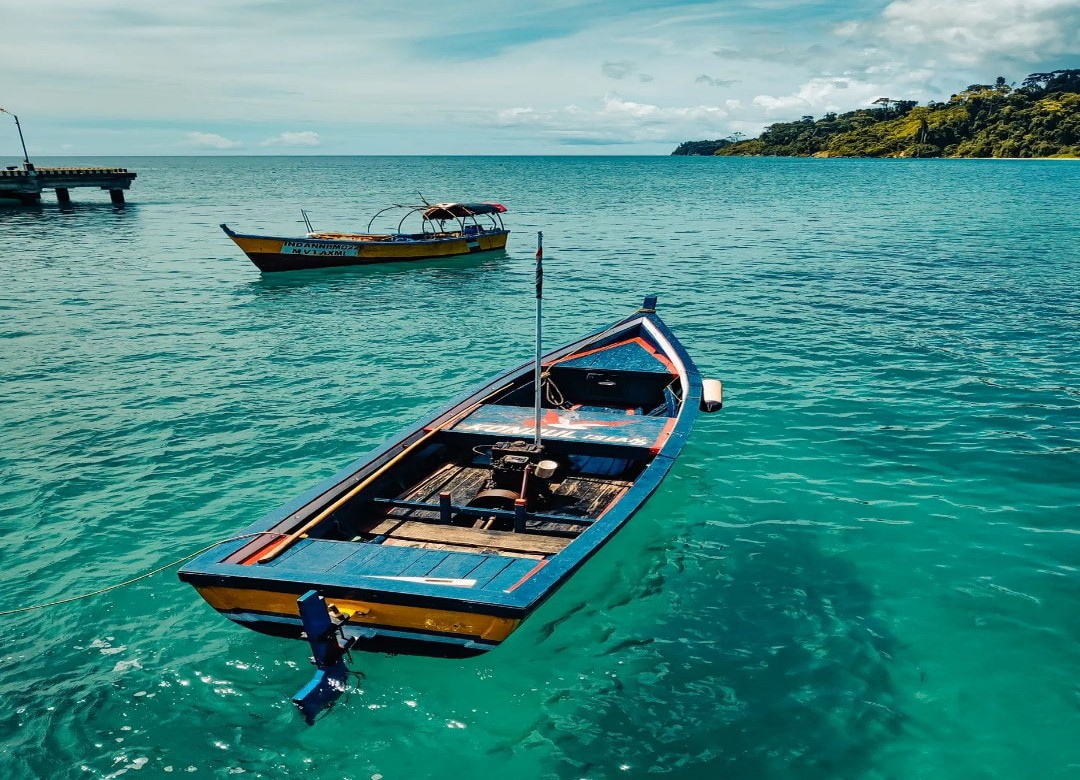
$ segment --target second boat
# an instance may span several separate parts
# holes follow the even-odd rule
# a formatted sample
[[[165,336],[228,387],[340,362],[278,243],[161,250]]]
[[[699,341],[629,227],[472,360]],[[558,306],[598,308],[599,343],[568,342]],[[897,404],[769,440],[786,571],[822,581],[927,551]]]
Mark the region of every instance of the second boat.
[[[305,213],[308,232],[304,237],[286,237],[237,233],[224,224],[220,226],[262,272],[273,272],[451,257],[505,249],[509,232],[504,226],[501,215],[508,209],[500,203],[446,203],[405,206],[394,205],[380,211],[372,217],[364,233],[325,232],[313,231]],[[394,231],[372,232],[375,221],[393,211],[403,212]],[[416,219],[420,222],[418,230],[407,231],[407,223],[416,226]]]

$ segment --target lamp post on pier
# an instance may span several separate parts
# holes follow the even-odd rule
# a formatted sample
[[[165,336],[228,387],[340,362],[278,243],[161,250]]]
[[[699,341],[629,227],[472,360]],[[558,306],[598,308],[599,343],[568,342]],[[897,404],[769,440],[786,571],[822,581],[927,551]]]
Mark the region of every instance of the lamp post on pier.
[[[29,160],[20,124],[17,115],[0,107],[0,113],[5,113],[10,115],[14,118],[24,154],[24,163],[26,171],[33,171],[34,167]]]

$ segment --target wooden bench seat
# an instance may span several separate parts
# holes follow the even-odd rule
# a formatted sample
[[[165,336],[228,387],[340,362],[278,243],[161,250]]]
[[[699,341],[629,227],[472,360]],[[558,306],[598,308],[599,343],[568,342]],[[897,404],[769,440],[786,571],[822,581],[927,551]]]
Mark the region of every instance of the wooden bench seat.
[[[544,409],[541,420],[542,437],[547,444],[570,442],[593,445],[603,445],[656,452],[666,440],[676,419],[664,416],[646,416],[595,410],[570,411],[558,409]],[[533,410],[524,407],[484,404],[452,426],[449,432],[508,438],[531,438],[535,432]]]

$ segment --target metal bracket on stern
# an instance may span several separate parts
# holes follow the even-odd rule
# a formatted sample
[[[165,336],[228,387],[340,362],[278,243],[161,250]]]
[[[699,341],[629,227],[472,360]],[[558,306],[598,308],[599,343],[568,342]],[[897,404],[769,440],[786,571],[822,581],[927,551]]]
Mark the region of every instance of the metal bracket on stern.
[[[313,678],[292,700],[303,715],[308,725],[313,725],[318,714],[331,706],[346,691],[349,670],[345,663],[344,658],[356,641],[357,637],[345,637],[343,627],[349,618],[327,602],[313,589],[298,599],[299,614],[304,628],[303,638],[307,639],[312,649],[312,661],[317,669]]]

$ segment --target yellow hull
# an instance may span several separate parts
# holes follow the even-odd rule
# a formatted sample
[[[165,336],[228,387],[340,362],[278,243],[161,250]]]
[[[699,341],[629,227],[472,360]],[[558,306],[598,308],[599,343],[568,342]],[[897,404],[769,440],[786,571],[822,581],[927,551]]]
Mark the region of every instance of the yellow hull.
[[[237,234],[226,229],[227,234],[260,270],[268,272],[451,257],[505,249],[509,231],[497,231],[478,234],[438,234],[432,237],[397,239],[387,236],[348,234],[316,234],[302,238],[271,237]]]
[[[363,636],[368,639],[379,637],[394,651],[417,652],[418,645],[430,645],[427,654],[457,656],[477,654],[501,643],[517,628],[522,620],[479,613],[366,601],[334,596],[332,592],[324,592],[324,596],[342,612],[351,616],[347,625],[347,633]],[[259,589],[207,585],[195,587],[205,601],[227,617],[254,629],[280,635],[299,636],[301,627],[297,599],[303,594]]]

